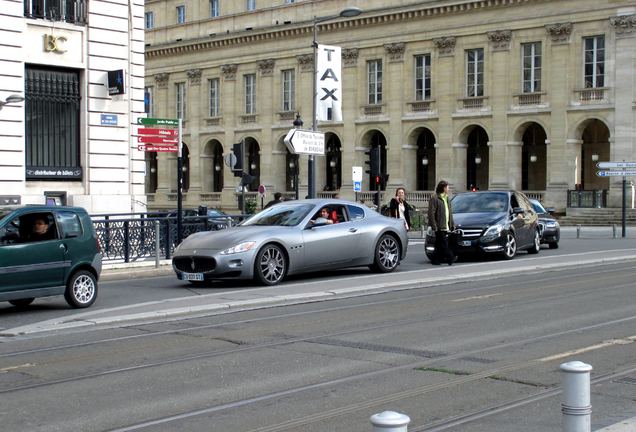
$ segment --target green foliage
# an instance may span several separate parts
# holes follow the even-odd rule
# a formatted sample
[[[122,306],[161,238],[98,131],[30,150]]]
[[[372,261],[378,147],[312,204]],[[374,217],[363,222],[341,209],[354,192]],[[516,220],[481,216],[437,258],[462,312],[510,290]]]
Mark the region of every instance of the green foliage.
[[[249,198],[245,200],[245,213],[248,214],[254,214],[256,213],[257,205],[257,201],[254,199]]]

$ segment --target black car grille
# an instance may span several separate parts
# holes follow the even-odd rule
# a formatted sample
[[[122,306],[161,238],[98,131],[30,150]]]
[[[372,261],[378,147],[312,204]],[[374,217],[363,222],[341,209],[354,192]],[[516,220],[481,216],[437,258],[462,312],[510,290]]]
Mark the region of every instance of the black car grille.
[[[197,256],[192,257],[177,257],[173,258],[173,264],[178,271],[189,273],[200,273],[209,272],[214,270],[216,266],[216,262],[214,258],[209,257]]]
[[[474,239],[478,238],[482,235],[483,231],[483,229],[479,228],[459,228],[458,231],[458,239]]]

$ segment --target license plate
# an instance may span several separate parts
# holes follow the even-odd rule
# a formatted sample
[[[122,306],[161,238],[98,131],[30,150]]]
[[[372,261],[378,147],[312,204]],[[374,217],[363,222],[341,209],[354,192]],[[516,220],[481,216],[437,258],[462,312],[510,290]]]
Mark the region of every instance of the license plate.
[[[464,240],[459,242],[461,246],[471,246],[471,241],[467,240],[469,241]]]
[[[202,281],[204,280],[203,273],[182,273],[182,280],[197,281]]]

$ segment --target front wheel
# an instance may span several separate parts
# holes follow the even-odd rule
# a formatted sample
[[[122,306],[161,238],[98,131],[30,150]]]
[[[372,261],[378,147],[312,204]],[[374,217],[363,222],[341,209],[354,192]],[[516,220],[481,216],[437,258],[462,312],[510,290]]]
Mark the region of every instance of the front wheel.
[[[384,233],[381,237],[375,247],[374,260],[372,267],[376,272],[385,273],[394,271],[397,267],[400,261],[400,248],[398,242],[393,236]]]
[[[278,245],[270,244],[263,247],[257,254],[255,262],[255,278],[260,284],[271,286],[280,283],[283,279],[287,271],[288,262],[284,252]]]
[[[532,246],[528,249],[528,253],[531,254],[535,254],[539,253],[541,245],[539,232],[535,230],[535,233]]]
[[[514,235],[511,231],[506,234],[506,238],[504,248],[503,257],[508,260],[513,259],[516,254],[517,248],[516,240]]]
[[[23,298],[21,299],[9,300],[9,303],[17,307],[22,308],[27,306],[31,304],[34,300],[34,298]]]
[[[65,299],[70,306],[77,308],[85,308],[91,306],[94,302],[96,300],[98,288],[97,282],[95,277],[91,272],[84,270],[79,270],[72,275],[68,282],[64,295]]]

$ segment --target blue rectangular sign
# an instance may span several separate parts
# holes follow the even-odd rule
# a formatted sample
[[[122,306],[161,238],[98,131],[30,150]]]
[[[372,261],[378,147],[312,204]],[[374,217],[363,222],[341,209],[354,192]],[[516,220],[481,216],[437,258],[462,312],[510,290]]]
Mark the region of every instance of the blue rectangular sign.
[[[361,192],[361,182],[359,181],[354,181],[353,184],[353,188],[354,192]]]
[[[118,122],[118,116],[115,114],[101,114],[101,125],[108,125],[117,126]]]

